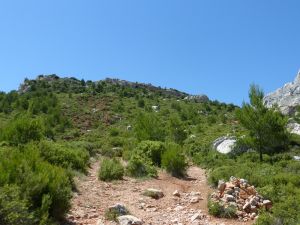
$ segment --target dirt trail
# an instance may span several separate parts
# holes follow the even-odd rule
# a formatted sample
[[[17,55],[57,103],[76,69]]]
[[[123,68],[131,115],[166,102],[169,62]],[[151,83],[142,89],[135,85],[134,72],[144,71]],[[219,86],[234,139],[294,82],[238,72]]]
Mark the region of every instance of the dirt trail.
[[[186,225],[190,224],[213,225],[240,225],[245,224],[249,225],[254,223],[252,221],[245,223],[234,220],[219,219],[208,216],[207,209],[207,195],[213,191],[207,184],[207,180],[205,175],[205,171],[195,166],[190,167],[188,171],[188,178],[184,180],[172,177],[164,172],[160,171],[158,179],[138,180],[126,176],[124,180],[110,183],[102,182],[97,179],[97,173],[99,166],[99,162],[95,162],[91,167],[87,176],[76,179],[76,184],[78,188],[78,192],[74,194],[72,201],[72,207],[68,216],[69,224],[80,225],[97,225],[97,221],[102,221],[106,225],[116,224],[115,222],[105,221],[104,217],[105,211],[108,207],[117,203],[124,204],[131,214],[143,220],[145,225],[164,224],[177,224]],[[165,195],[162,199],[156,200],[140,195],[146,188],[153,188],[162,190]],[[191,218],[198,213],[202,216],[201,220],[191,222]],[[172,195],[175,190],[178,190],[181,195],[179,198]],[[190,203],[193,198],[203,199],[196,203]]]

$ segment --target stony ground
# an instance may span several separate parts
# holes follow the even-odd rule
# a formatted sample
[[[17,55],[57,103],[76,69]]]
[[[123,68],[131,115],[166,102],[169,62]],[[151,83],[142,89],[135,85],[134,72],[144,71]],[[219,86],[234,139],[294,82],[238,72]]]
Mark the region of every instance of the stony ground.
[[[166,225],[176,224],[189,225],[187,224],[212,225],[248,225],[253,224],[253,221],[245,223],[234,220],[219,219],[208,216],[207,209],[207,195],[213,190],[208,186],[204,170],[194,166],[190,167],[188,171],[188,178],[184,180],[175,178],[161,171],[157,179],[137,180],[126,176],[124,180],[110,183],[99,181],[97,178],[97,172],[100,164],[96,161],[91,167],[87,176],[76,179],[78,190],[74,195],[72,202],[72,209],[67,217],[69,222],[66,224],[83,225],[95,225],[99,224],[112,225],[116,222],[106,221],[104,217],[105,211],[108,207],[118,203],[124,204],[131,214],[144,221],[144,224],[153,225],[167,224]],[[143,191],[149,188],[153,188],[162,190],[165,196],[158,200],[153,199],[142,195]],[[177,189],[180,194],[180,197],[172,195]]]

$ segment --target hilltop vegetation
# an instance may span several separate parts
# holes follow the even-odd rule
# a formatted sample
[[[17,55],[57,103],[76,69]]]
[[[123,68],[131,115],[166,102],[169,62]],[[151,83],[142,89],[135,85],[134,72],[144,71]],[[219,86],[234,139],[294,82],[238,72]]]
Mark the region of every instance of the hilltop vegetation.
[[[219,179],[228,180],[230,176],[243,177],[259,188],[260,192],[275,202],[272,212],[262,212],[256,224],[299,224],[300,180],[300,164],[291,157],[299,153],[299,149],[294,147],[298,137],[294,136],[290,142],[286,137],[286,148],[279,146],[263,146],[273,148],[269,151],[263,151],[263,161],[259,163],[259,153],[253,151],[245,152],[238,151],[246,144],[241,137],[253,137],[252,132],[240,125],[236,112],[238,107],[216,101],[199,101],[191,98],[185,99],[188,95],[173,89],[159,88],[149,85],[110,79],[97,82],[79,80],[75,78],[60,78],[54,74],[49,76],[40,76],[35,80],[25,80],[19,90],[0,94],[0,155],[0,224],[12,225],[17,224],[56,224],[63,220],[70,207],[70,200],[75,189],[73,178],[77,173],[86,173],[91,157],[101,157],[102,163],[99,173],[99,178],[108,181],[122,178],[125,174],[136,177],[156,177],[158,169],[164,169],[174,176],[183,177],[187,167],[191,162],[208,169],[210,183],[216,186]],[[226,155],[221,154],[211,148],[212,142],[217,138],[225,135],[232,135],[239,138],[239,144],[233,154]],[[120,160],[127,161],[127,166],[123,165]]]

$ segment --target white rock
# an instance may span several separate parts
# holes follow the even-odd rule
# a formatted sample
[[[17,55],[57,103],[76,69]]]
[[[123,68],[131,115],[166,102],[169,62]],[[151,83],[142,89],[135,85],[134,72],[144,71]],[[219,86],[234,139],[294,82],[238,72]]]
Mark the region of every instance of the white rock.
[[[99,219],[96,224],[97,225],[105,225],[102,219]]]
[[[300,156],[294,156],[293,158],[295,159],[293,160],[300,161]]]
[[[233,149],[236,142],[236,138],[234,137],[225,136],[217,139],[213,142],[213,148],[219,152],[225,154],[226,154],[230,153]]]
[[[264,102],[266,106],[270,108],[271,107],[277,104],[279,108],[282,113],[286,115],[290,115],[294,113],[295,111],[297,106],[300,105],[300,70],[297,75],[297,76],[293,82],[285,84],[284,87],[280,88],[275,91],[271,93],[270,93],[264,97]]]
[[[117,218],[118,221],[120,225],[142,225],[143,223],[143,221],[131,215],[123,215],[125,216],[121,216]]]
[[[199,202],[200,200],[200,198],[198,197],[193,197],[190,199],[190,203],[194,204]]]
[[[177,212],[182,210],[186,207],[182,206],[179,206],[175,207],[174,211],[178,211]]]
[[[191,222],[195,222],[194,221],[199,219],[200,220],[202,216],[201,215],[200,213],[198,213],[194,214],[191,218]]]
[[[287,128],[290,133],[300,135],[300,124],[297,123],[293,121],[292,121],[288,123]]]

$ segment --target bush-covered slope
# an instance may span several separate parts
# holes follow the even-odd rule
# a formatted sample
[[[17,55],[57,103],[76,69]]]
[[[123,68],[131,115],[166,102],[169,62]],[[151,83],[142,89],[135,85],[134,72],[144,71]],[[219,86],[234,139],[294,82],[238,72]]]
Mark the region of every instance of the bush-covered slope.
[[[86,173],[90,157],[99,156],[104,158],[109,162],[116,162],[114,158],[121,158],[129,163],[121,175],[156,177],[158,169],[165,169],[175,176],[184,176],[187,163],[194,162],[210,170],[210,182],[215,185],[219,178],[228,179],[231,175],[242,176],[257,186],[274,201],[274,212],[263,214],[260,224],[269,224],[263,220],[280,220],[284,224],[296,224],[299,219],[294,211],[282,212],[283,207],[292,205],[299,196],[299,163],[292,160],[292,152],[276,153],[264,157],[264,162],[260,163],[256,152],[239,155],[222,155],[211,149],[212,142],[220,136],[229,135],[240,137],[249,133],[237,122],[236,113],[237,107],[215,101],[198,102],[192,98],[185,99],[188,95],[173,89],[158,88],[151,85],[141,84],[111,79],[97,82],[79,80],[75,78],[60,78],[55,75],[40,76],[35,80],[25,80],[18,91],[0,94],[0,140],[1,144],[0,173],[0,189],[8,196],[18,210],[17,214],[7,203],[7,199],[0,195],[0,222],[10,225],[28,221],[22,224],[51,224],[62,220],[69,207],[71,192],[74,188],[73,177],[76,172]],[[101,172],[105,180],[117,179],[108,175],[115,174],[115,167],[110,164]],[[174,154],[179,156],[174,160]]]

